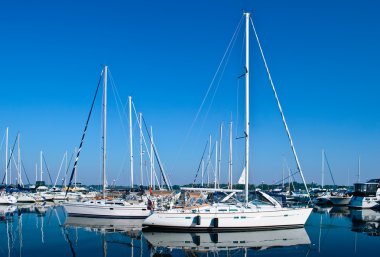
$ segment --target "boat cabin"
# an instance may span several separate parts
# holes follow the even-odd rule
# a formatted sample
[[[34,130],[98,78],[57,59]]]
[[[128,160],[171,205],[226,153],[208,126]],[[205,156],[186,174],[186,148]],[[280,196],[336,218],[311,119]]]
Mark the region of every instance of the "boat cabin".
[[[353,196],[368,197],[375,197],[380,184],[378,183],[373,183],[370,182],[366,183],[355,183],[354,186],[354,191]]]

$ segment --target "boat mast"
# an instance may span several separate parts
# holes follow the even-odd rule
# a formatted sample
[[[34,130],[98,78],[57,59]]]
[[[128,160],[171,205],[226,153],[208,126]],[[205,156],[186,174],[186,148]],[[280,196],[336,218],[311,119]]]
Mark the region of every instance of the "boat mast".
[[[42,155],[43,153],[41,149],[40,154],[40,181],[42,181],[42,176],[43,172],[42,165]]]
[[[246,90],[246,116],[245,123],[246,121],[245,128],[245,180],[245,203],[248,204],[248,192],[249,182],[248,184],[249,176],[249,25],[250,13],[246,12],[248,13],[245,13],[246,19],[246,70],[245,78]]]
[[[207,170],[207,187],[211,186],[210,185],[210,174],[211,158],[211,133],[209,136],[209,150],[208,155]]]
[[[5,185],[9,184],[8,183],[8,126],[6,129],[6,139],[5,154]]]
[[[38,179],[38,165],[36,161],[35,166],[35,180],[37,183]]]
[[[215,144],[215,163],[214,178],[214,187],[216,190],[217,186],[217,181],[218,165],[218,141],[216,141]]]
[[[325,156],[324,149],[322,149],[322,171],[321,182],[321,186],[323,190],[324,187],[324,165],[325,161],[324,158]]]
[[[218,168],[218,188],[220,188],[221,172],[221,163],[222,147],[222,139],[223,125],[223,121],[220,126],[220,134],[219,151]]]
[[[356,182],[360,183],[361,169],[361,158],[359,154],[358,163],[358,181]]]
[[[232,183],[232,146],[233,148],[232,143],[232,120],[230,123],[230,129],[229,133],[230,131],[229,140],[229,179],[228,177],[229,183],[229,187],[231,190],[233,186],[232,185],[233,181]]]
[[[139,116],[139,128],[140,146],[140,177],[141,181],[140,184],[142,187],[143,183],[143,142],[142,125],[142,114],[140,111]]]
[[[18,168],[16,169],[18,169],[17,176],[17,184],[21,186],[22,186],[21,175],[21,164],[20,147],[20,134],[19,132],[17,136],[18,146],[18,157],[17,164]]]
[[[154,164],[153,153],[153,134],[152,125],[150,128],[151,136],[150,153],[150,184],[153,191],[154,189],[154,185],[153,168],[154,170],[153,166]]]
[[[131,187],[132,189],[134,184],[134,180],[133,176],[134,174],[133,167],[134,167],[133,162],[133,144],[132,139],[133,141],[132,128],[132,98],[133,97],[129,96],[129,130],[130,148],[130,173],[131,183]]]
[[[105,199],[106,189],[106,135],[107,107],[107,76],[108,68],[106,65],[104,68],[103,88],[103,157],[102,176],[102,180],[103,186],[102,190],[103,195],[103,199]]]

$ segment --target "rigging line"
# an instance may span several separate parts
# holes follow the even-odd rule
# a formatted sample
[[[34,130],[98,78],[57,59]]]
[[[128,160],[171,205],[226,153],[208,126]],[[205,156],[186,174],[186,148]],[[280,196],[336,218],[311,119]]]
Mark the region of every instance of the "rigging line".
[[[12,150],[7,163],[7,169],[8,169],[11,162],[11,161],[13,154],[15,146],[17,142],[17,136],[16,136],[12,149]],[[1,185],[2,184],[4,184],[5,177],[6,175],[4,171],[4,175],[2,181]],[[19,133],[18,131],[17,135]]]
[[[186,143],[189,136],[196,122],[205,102],[217,76],[226,56],[234,39],[240,27],[244,16],[242,16],[234,33],[227,47],[226,51],[225,51],[221,60],[209,86],[198,110],[193,121],[192,120],[191,126],[190,126],[183,142],[178,153],[178,154],[181,152],[184,145]]]
[[[110,70],[109,71],[109,78],[111,83],[111,88],[113,92],[114,99],[116,103],[118,114],[122,129],[123,135],[127,143],[128,138],[127,137],[127,131],[123,121],[123,117],[127,117],[126,113],[125,112],[125,106],[127,106],[127,104],[125,105],[123,105],[123,101],[122,101],[119,93],[117,88],[113,77]],[[123,167],[125,163],[126,159],[126,156],[124,156],[124,159],[118,174],[116,178],[116,181],[118,181],[122,172],[123,172]]]
[[[51,175],[47,164],[46,160],[44,156],[44,154],[41,156],[43,156],[43,160],[47,170],[51,184],[53,184],[51,177]]]
[[[137,124],[136,122],[135,126],[138,126],[140,130],[139,118],[138,117],[137,111],[133,102],[132,103],[132,104],[135,116],[136,116]],[[149,152],[148,148],[144,135],[142,135],[142,138],[144,143],[145,149],[149,159],[151,158],[150,154],[150,150]],[[155,167],[153,165],[153,170],[155,174],[156,172]],[[150,143],[152,143],[151,137],[150,139]],[[145,117],[143,116],[142,116],[143,118]],[[142,123],[141,126],[142,128]],[[137,140],[136,138],[135,140]]]
[[[153,148],[153,151],[155,155],[157,161],[163,178],[165,183],[169,190],[171,190],[171,187],[167,177],[162,166],[162,164],[158,155],[156,147],[154,143],[152,144]],[[150,142],[152,142],[151,136],[149,132],[149,130],[146,124],[144,116],[142,116],[142,120],[147,133],[149,138]]]
[[[334,186],[335,188],[336,186],[336,185],[332,172],[331,168],[326,155],[325,151],[324,150],[325,160],[326,162],[331,176]]]
[[[56,185],[58,180],[62,167],[62,166],[64,162],[66,153],[64,153],[60,166],[59,170],[54,183],[54,188]]]
[[[23,161],[21,161],[22,168],[27,179],[29,186],[31,184],[27,174],[26,171],[26,169],[25,169]]]
[[[299,171],[304,184],[306,190],[310,201],[311,201],[310,194],[306,184],[306,182],[304,178],[302,169],[298,158],[292,138],[288,127],[286,121],[276,90],[266,61],[257,32],[253,23],[253,21],[250,17],[251,24],[253,28],[255,35],[260,51],[263,60],[268,76],[272,89],[273,92],[280,112],[287,135],[290,142],[291,147],[297,166],[297,168]]]
[[[99,78],[96,90],[94,95],[89,113],[87,119],[84,130],[82,136],[78,151],[76,156],[74,164],[70,178],[68,186],[66,190],[65,197],[67,197],[67,194],[70,187],[72,183],[72,180],[76,171],[80,153],[82,148],[88,125],[92,112],[96,98],[103,75],[103,70],[102,70]]]
[[[108,71],[110,80],[111,88],[114,94],[113,94],[116,104],[119,117],[121,123],[122,129],[126,142],[128,141],[127,135],[127,131],[123,122],[123,117],[128,117],[127,116],[123,107],[123,102],[118,91],[112,75],[110,71]],[[122,111],[123,113],[121,113]],[[123,115],[124,113],[124,116]]]
[[[194,187],[196,179],[197,179],[199,173],[200,167],[201,169],[201,164],[203,160],[206,150],[207,147],[209,143],[208,141],[208,139],[204,148],[202,156],[198,166],[198,168],[196,172],[196,175],[193,182],[193,187]]]
[[[292,178],[294,181],[294,175],[298,174],[299,172],[298,170],[292,173],[286,177],[284,177],[284,179],[279,180],[271,184],[272,185],[276,185],[280,183],[282,183],[282,181],[286,181],[287,179]],[[291,169],[288,167],[287,166],[288,170],[292,171],[292,169]]]
[[[136,108],[133,101],[132,100],[132,105],[134,113],[136,117],[136,121],[137,121],[134,126],[137,127],[137,125],[140,132],[140,125],[142,130],[142,124],[140,124],[139,120],[140,120],[138,116]],[[150,155],[150,151],[148,149],[146,141],[144,135],[142,135],[142,140],[143,140],[147,155],[148,155],[149,161],[151,157]],[[155,167],[153,165],[153,170],[155,174],[156,172]],[[150,138],[149,137],[150,143],[152,143],[152,139]],[[141,117],[144,119],[144,116]],[[170,186],[170,183],[169,184]]]
[[[209,166],[211,167],[211,172],[215,173],[216,172],[213,166],[212,167],[212,162],[211,157],[209,158],[208,159],[208,160],[205,168],[206,172]],[[215,149],[215,144],[213,144],[212,149],[210,153],[210,156],[212,156],[213,153]]]
[[[234,38],[226,59],[226,61],[224,62],[222,70],[220,75],[213,95],[210,102],[209,107],[204,118],[203,122],[201,126],[201,131],[202,129],[210,111],[214,101],[215,97],[220,85],[227,66],[230,58],[231,56],[232,50],[234,47],[236,42],[237,36],[234,37],[236,38]]]
[[[75,153],[72,153],[70,159],[70,160],[67,167],[65,174],[64,179],[62,182],[62,187],[63,185],[63,184],[66,179],[67,173],[68,175],[69,168],[71,164],[74,154]]]

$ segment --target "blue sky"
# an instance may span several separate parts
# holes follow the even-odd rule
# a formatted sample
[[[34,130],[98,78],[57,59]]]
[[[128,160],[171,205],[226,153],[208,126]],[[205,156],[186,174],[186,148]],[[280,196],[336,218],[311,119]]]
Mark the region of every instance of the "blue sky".
[[[240,33],[213,101],[209,97],[193,127],[189,129],[231,37],[242,16],[242,10],[251,10],[272,75],[280,97],[307,181],[321,182],[321,148],[325,149],[336,181],[341,184],[357,180],[358,156],[361,156],[361,180],[379,176],[380,161],[379,136],[379,86],[380,4],[375,1],[300,1],[261,0],[253,1],[196,1],[5,1],[0,10],[0,73],[1,77],[0,112],[1,139],[6,127],[10,127],[10,142],[14,140],[18,130],[21,134],[21,155],[29,176],[34,179],[34,167],[39,158],[39,151],[43,150],[53,177],[55,177],[63,154],[66,150],[72,152],[78,145],[102,65],[107,63],[122,103],[126,105],[128,96],[132,95],[137,109],[143,113],[146,120],[153,128],[158,151],[173,183],[188,183],[192,181],[209,134],[215,139],[219,134],[219,123],[224,122],[222,173],[226,178],[228,149],[227,126],[232,114],[234,125],[234,138],[243,135],[243,82],[236,79],[243,71],[242,46],[243,35]],[[255,41],[251,37],[251,131],[253,183],[269,183],[281,179],[283,155],[287,159],[291,168],[295,168],[289,145]],[[108,137],[108,180],[117,179],[117,184],[129,184],[129,177],[127,120],[119,115],[111,86],[109,90]],[[100,135],[100,99],[98,99],[78,167],[78,180],[87,183],[99,183],[101,166]],[[243,161],[243,144],[237,139],[234,143],[234,176],[237,180]],[[134,125],[136,181],[138,181],[138,130]],[[4,142],[1,148],[2,157],[4,153]]]

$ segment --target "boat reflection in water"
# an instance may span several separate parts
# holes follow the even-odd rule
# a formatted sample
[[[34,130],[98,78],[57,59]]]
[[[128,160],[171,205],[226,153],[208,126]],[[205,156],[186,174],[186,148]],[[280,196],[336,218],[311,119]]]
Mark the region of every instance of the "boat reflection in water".
[[[371,236],[380,236],[380,212],[375,210],[369,209],[363,209],[361,210],[351,210],[352,226],[352,231],[357,232],[366,233]]]
[[[113,219],[95,218],[79,217],[75,217],[67,216],[64,225],[66,227],[78,227],[93,230],[107,232],[126,232],[132,237],[136,235],[140,234],[142,225],[144,219]]]
[[[282,247],[299,246],[303,245],[308,246],[311,244],[308,234],[304,228],[297,228],[299,229],[276,230],[272,231],[238,232],[210,233],[177,233],[145,231],[143,233],[144,238],[147,240],[154,253],[160,254],[167,250],[171,251],[172,250],[178,249],[186,251],[199,252],[210,251],[214,252],[244,249],[257,250],[264,250],[275,247]]]

